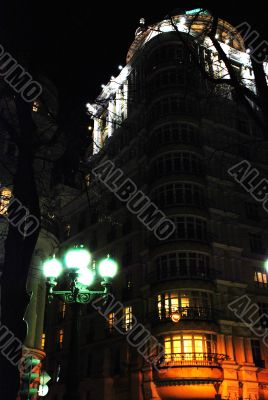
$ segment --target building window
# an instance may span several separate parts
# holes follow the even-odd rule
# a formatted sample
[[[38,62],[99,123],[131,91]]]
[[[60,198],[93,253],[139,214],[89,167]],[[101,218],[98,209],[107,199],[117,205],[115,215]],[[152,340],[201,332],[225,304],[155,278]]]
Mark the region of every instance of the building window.
[[[176,311],[180,312],[182,316],[188,317],[198,318],[207,317],[211,315],[212,299],[211,294],[206,292],[194,291],[179,291],[177,292],[171,292],[163,294],[158,295],[157,300],[158,315],[159,319],[163,319],[170,318],[172,314]]]
[[[243,133],[248,134],[250,134],[251,130],[250,127],[250,123],[244,116],[236,119],[236,129]]]
[[[44,350],[45,348],[46,335],[47,334],[43,333],[41,339],[41,349]]]
[[[263,359],[262,361],[261,348],[260,340],[256,339],[252,339],[251,342],[252,353],[253,359],[254,362],[257,367],[265,368],[265,363]]]
[[[152,107],[149,114],[151,121],[155,121],[162,117],[166,117],[169,115],[175,115],[177,116],[183,114],[190,114],[195,113],[197,109],[196,104],[194,100],[188,97],[187,98],[176,95],[176,96],[163,97],[163,98],[155,102]]]
[[[268,277],[266,273],[260,272],[255,272],[254,275],[254,280],[258,286],[260,286],[267,287],[268,281]]]
[[[132,275],[131,273],[127,273],[126,276],[126,286],[127,290],[132,290],[133,285],[132,280]]]
[[[252,252],[255,253],[259,253],[263,254],[264,251],[263,248],[262,238],[260,234],[249,234],[250,247]]]
[[[10,189],[6,188],[0,188],[0,216],[6,216],[8,212],[8,206],[9,206],[12,195],[12,191]]]
[[[245,203],[246,211],[246,216],[250,219],[255,221],[259,221],[260,217],[259,214],[259,210],[258,205],[257,205],[253,203]]]
[[[58,333],[58,347],[61,351],[63,347],[64,335],[64,330],[62,329],[60,329]]]
[[[152,194],[152,198],[155,203],[160,207],[172,206],[177,205],[184,205],[191,206],[204,207],[205,203],[205,198],[204,189],[200,186],[194,184],[180,183],[175,183],[173,184],[165,185],[156,189]]]
[[[182,44],[178,43],[170,44],[162,46],[153,51],[151,55],[150,56],[148,65],[152,67],[152,68],[158,65],[159,64],[167,62],[176,62],[176,64],[181,64],[184,60],[185,54],[185,50]]]
[[[108,327],[109,332],[113,331],[115,323],[115,313],[109,313],[108,316],[108,321],[107,319]]]
[[[59,319],[62,320],[65,318],[66,314],[66,303],[62,302],[60,302],[59,305]]]
[[[161,256],[156,259],[157,273],[157,279],[162,280],[176,278],[187,278],[191,277],[193,279],[197,278],[202,279],[209,277],[209,272],[210,268],[209,263],[209,257],[205,255],[197,253],[187,252],[178,252],[176,253],[172,253]]]
[[[268,303],[258,303],[259,311],[259,324],[263,327],[261,328],[267,329],[268,327]]]
[[[216,337],[213,335],[205,335],[179,334],[181,335],[167,336],[164,339],[165,362],[172,361],[184,361],[184,362],[196,360],[204,360],[208,359],[208,355],[214,354],[216,349]]]
[[[174,123],[172,124],[167,124],[160,127],[153,131],[152,136],[153,140],[149,143],[155,147],[153,148],[159,147],[166,144],[176,144],[174,143],[184,144],[199,145],[199,137],[197,128],[192,125],[187,124],[183,123]]]
[[[152,173],[157,177],[161,177],[166,175],[175,174],[190,174],[199,176],[203,174],[203,169],[201,160],[199,156],[193,153],[185,152],[179,152],[175,153],[170,153],[160,157],[153,162],[152,167]]]
[[[174,88],[174,86],[183,86],[185,83],[185,71],[182,69],[173,67],[167,70],[163,70],[157,73],[150,81],[148,85],[150,93],[152,94],[156,91],[160,90],[164,88],[170,88],[168,87]]]
[[[173,234],[169,238],[169,240],[194,240],[198,241],[207,242],[207,223],[205,220],[195,217],[174,217],[170,219],[175,223],[176,228]]]
[[[132,327],[133,317],[132,310],[132,306],[128,306],[123,309],[123,328],[127,331],[131,329]]]
[[[33,103],[32,110],[34,112],[38,112],[39,107],[40,105],[38,101],[34,101]]]

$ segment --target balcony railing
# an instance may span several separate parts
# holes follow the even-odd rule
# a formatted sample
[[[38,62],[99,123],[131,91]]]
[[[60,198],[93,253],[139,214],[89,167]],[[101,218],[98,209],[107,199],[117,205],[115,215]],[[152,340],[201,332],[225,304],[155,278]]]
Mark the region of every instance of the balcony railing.
[[[166,270],[162,269],[151,271],[148,278],[151,283],[155,283],[167,281],[178,280],[195,280],[210,281],[216,278],[217,275],[215,270],[210,269],[206,265],[202,270],[196,267],[195,270],[190,270],[190,268],[186,271],[182,271],[178,268],[171,270],[172,269]]]
[[[210,366],[220,366],[222,361],[228,360],[228,355],[213,353],[171,353],[164,356],[163,360],[160,360],[158,368],[186,366],[205,366],[203,367]]]
[[[172,321],[172,314],[175,312],[181,315],[181,320],[203,320],[208,321],[217,319],[219,316],[219,312],[211,308],[207,307],[180,307],[173,310],[167,309],[160,309],[156,310],[154,314],[151,315],[151,320],[153,324],[165,323]]]

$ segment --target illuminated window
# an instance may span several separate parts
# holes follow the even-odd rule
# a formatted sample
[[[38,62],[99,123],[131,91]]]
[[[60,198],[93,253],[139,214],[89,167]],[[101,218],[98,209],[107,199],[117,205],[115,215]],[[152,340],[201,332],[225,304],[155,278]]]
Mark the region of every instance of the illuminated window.
[[[109,313],[108,316],[108,327],[109,331],[112,331],[114,327],[115,321],[115,314],[113,313]]]
[[[60,314],[60,318],[63,319],[65,318],[66,312],[66,303],[60,303],[60,311],[59,309]]]
[[[41,349],[44,350],[45,346],[46,334],[44,333],[42,334],[41,343]]]
[[[0,188],[0,215],[4,216],[7,215],[9,203],[12,196],[12,193],[10,189],[6,188],[2,188],[1,190]]]
[[[63,347],[64,335],[64,331],[62,328],[60,331],[59,329],[58,336],[58,343],[59,349],[62,349]]]
[[[39,106],[39,102],[35,101],[33,104],[32,111],[34,112],[38,112]]]
[[[254,280],[258,286],[267,286],[268,283],[267,274],[262,272],[255,272],[254,276]]]
[[[213,335],[204,335],[183,334],[177,335],[164,337],[164,341],[165,361],[183,361],[199,360],[208,359],[210,354],[215,352],[216,348],[216,337]]]
[[[124,308],[123,313],[123,327],[126,331],[131,329],[132,327],[132,321],[133,317],[132,310],[132,306],[128,306]]]
[[[158,316],[160,320],[163,319],[170,318],[173,312],[178,311],[183,316],[187,316],[195,318],[204,317],[209,317],[212,306],[212,298],[210,293],[198,291],[180,291],[176,292],[173,292],[162,294],[157,295],[157,302]]]

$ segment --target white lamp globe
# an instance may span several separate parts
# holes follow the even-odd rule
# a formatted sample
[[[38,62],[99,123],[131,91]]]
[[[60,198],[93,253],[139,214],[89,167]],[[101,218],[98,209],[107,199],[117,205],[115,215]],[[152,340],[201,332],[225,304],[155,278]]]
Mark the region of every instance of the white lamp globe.
[[[83,246],[79,246],[72,249],[68,251],[67,252],[65,256],[65,263],[68,269],[73,269],[82,270],[82,269],[87,267],[89,264],[91,260],[91,256],[88,250],[86,250]]]
[[[113,259],[112,260],[108,254],[107,258],[106,258],[100,262],[98,267],[98,271],[101,277],[106,278],[114,278],[117,273],[118,269],[118,265]]]
[[[43,266],[43,270],[44,274],[47,278],[58,278],[62,271],[62,265],[54,256],[53,258],[46,261],[45,262]]]
[[[93,271],[92,271],[87,268],[84,268],[79,271],[79,275],[77,279],[77,282],[82,286],[88,287],[93,283],[94,279],[94,275]]]
[[[265,271],[268,273],[268,259],[267,259],[264,264]]]

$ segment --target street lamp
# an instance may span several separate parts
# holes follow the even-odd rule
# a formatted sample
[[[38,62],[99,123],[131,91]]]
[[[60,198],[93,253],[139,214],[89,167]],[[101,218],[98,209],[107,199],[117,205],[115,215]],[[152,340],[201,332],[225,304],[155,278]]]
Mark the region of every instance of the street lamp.
[[[71,331],[70,356],[68,360],[68,368],[66,384],[66,393],[63,400],[80,400],[79,391],[79,368],[80,364],[79,355],[80,348],[79,343],[79,334],[80,330],[79,321],[80,304],[86,304],[90,303],[93,297],[97,295],[107,296],[110,292],[112,279],[116,276],[118,269],[118,265],[109,255],[104,259],[99,262],[96,273],[95,269],[89,268],[91,261],[91,255],[88,250],[81,246],[76,246],[66,252],[64,259],[64,266],[59,260],[54,257],[46,261],[43,266],[44,275],[47,277],[48,298],[50,304],[55,296],[63,301],[72,305],[73,311],[73,317]],[[58,283],[57,281],[62,272],[66,273],[68,278],[68,288],[65,290],[54,290]],[[90,287],[98,276],[101,278],[101,282],[102,290],[89,290]]]
[[[265,271],[268,273],[268,259],[267,259],[264,264]]]

